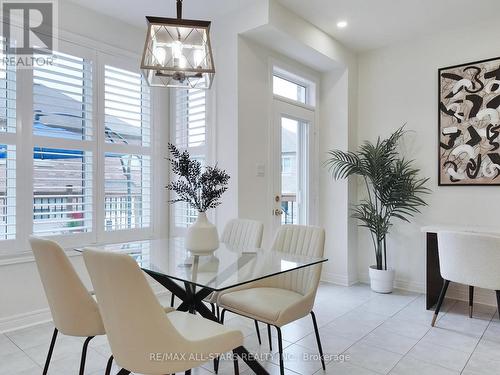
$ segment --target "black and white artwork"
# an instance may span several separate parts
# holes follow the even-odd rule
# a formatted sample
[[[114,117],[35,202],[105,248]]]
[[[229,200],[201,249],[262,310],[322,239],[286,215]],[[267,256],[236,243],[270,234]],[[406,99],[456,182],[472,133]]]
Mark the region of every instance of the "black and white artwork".
[[[500,101],[500,58],[497,58],[439,69],[439,185],[500,185],[500,117],[499,113]]]

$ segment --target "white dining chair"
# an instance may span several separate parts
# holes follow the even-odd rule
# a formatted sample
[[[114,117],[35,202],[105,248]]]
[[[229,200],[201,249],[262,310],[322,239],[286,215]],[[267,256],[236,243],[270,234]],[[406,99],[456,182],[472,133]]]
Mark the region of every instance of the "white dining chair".
[[[166,313],[158,301],[144,275],[133,258],[128,255],[86,249],[83,255],[95,292],[112,352],[106,371],[109,375],[113,358],[122,369],[119,374],[127,374],[131,372],[145,374],[170,374],[184,371],[189,374],[190,370],[226,352],[234,352],[243,345],[243,334],[238,330],[229,329],[218,323],[190,313],[172,310]],[[238,364],[235,358],[235,372],[237,373]]]
[[[474,287],[478,287],[486,289],[495,290],[499,310],[500,308],[500,236],[467,232],[460,232],[444,231],[438,233],[438,250],[439,256],[440,272],[444,282],[436,307],[431,325],[434,326],[446,294],[450,282],[464,284],[469,286],[469,316],[472,317],[472,298]]]
[[[321,263],[313,266],[285,273],[220,292],[218,298],[218,305],[222,308],[221,317],[223,323],[225,312],[227,311],[265,323],[276,328],[278,335],[280,373],[284,375],[283,353],[281,327],[306,316],[311,315],[323,369],[325,369],[323,354],[317,323],[313,308],[315,298],[321,275]],[[314,257],[322,257],[324,253],[324,246],[325,236],[324,229],[318,227],[295,225],[283,225],[277,232],[271,250],[293,254]],[[269,327],[268,334],[270,339],[271,332]]]
[[[93,337],[106,334],[104,327],[96,302],[79,277],[64,251],[56,242],[42,238],[30,237],[29,241],[31,246],[55,326],[42,375],[47,374],[58,332],[70,336],[87,337],[84,343],[81,357],[79,374],[84,375],[85,362],[88,344]]]

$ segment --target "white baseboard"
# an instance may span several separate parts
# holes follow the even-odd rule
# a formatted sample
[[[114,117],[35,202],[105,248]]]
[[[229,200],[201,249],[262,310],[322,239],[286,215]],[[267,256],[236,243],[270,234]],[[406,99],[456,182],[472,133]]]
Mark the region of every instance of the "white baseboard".
[[[474,303],[489,305],[497,307],[497,303],[496,298],[495,291],[491,290],[487,290],[479,288],[475,288],[474,293]],[[454,283],[450,283],[450,285],[446,295],[446,298],[458,300],[463,301],[468,301],[469,297],[468,292],[468,286]]]
[[[402,279],[396,279],[394,283],[394,287],[397,289],[419,293],[425,293],[425,283],[418,282]],[[363,283],[369,284],[370,282],[368,273],[359,273],[359,281]]]
[[[51,313],[48,307],[43,309],[35,310],[30,312],[14,315],[2,318],[0,318],[0,334],[25,328],[52,321]],[[155,294],[159,297],[170,294],[170,292],[159,284],[155,283],[151,285],[153,290]]]
[[[24,313],[15,315],[3,318],[0,319],[0,333],[3,333],[20,329],[51,321],[52,319],[50,310],[47,308]]]
[[[321,279],[322,281],[333,284],[344,286],[349,286],[353,284],[350,284],[347,276],[328,272],[322,272]]]

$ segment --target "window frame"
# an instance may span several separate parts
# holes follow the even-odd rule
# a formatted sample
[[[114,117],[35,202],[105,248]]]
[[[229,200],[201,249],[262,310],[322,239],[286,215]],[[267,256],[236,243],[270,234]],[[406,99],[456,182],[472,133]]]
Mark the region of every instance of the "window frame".
[[[148,155],[150,159],[150,201],[154,201],[154,195],[160,193],[155,187],[155,173],[158,169],[154,156],[157,149],[155,137],[156,122],[162,120],[155,111],[156,93],[150,88],[150,133],[148,146],[105,144],[103,132],[104,128],[104,64],[140,73],[139,64],[140,55],[112,47],[72,33],[59,31],[56,51],[92,60],[92,106],[92,137],[85,140],[64,139],[42,136],[33,134],[33,71],[29,69],[16,69],[16,131],[11,133],[0,132],[0,144],[14,145],[16,149],[16,233],[14,239],[0,240],[0,262],[19,257],[23,258],[30,252],[29,237],[33,231],[33,199],[34,165],[33,150],[34,146],[88,151],[92,153],[92,228],[90,232],[48,236],[43,237],[57,241],[65,248],[87,244],[119,242],[153,238],[155,231],[155,221],[161,217],[158,213],[162,208],[151,204],[149,223],[147,228],[105,231],[104,222],[104,157],[107,152]]]

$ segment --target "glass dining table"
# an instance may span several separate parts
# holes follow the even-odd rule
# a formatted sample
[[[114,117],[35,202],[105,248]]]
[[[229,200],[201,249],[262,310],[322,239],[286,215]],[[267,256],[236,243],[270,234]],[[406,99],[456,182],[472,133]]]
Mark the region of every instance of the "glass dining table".
[[[207,307],[203,300],[212,293],[221,291],[265,278],[326,262],[327,258],[318,258],[265,249],[231,247],[221,242],[215,253],[205,256],[193,254],[184,248],[184,238],[171,238],[167,239],[156,239],[101,245],[92,245],[91,248],[113,252],[127,254],[134,258],[142,270],[182,301],[176,309],[198,314],[208,319],[219,321],[214,310]],[[257,361],[245,361],[258,375],[267,373]],[[84,248],[75,248],[81,252]]]

